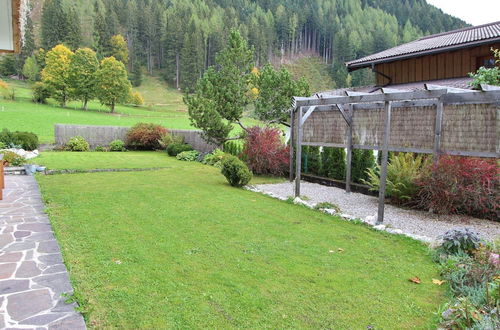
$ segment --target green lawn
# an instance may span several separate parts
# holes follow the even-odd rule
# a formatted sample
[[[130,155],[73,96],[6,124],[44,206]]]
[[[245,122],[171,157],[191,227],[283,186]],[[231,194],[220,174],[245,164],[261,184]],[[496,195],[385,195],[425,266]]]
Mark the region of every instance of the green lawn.
[[[434,313],[444,301],[444,288],[432,284],[431,280],[438,277],[437,267],[431,260],[424,245],[406,238],[374,231],[364,226],[343,221],[309,209],[229,186],[217,169],[197,163],[182,162],[166,157],[168,168],[159,171],[58,175],[37,177],[78,298],[83,305],[88,326],[98,328],[150,329],[171,328],[309,328],[364,329],[370,325],[378,329],[435,328],[436,317]],[[42,155],[41,160],[53,161],[60,156],[70,166],[93,167],[97,159],[85,164],[88,154],[51,153]],[[114,154],[93,153],[92,157],[106,157],[102,162],[129,162],[135,153]],[[161,162],[161,153],[149,153],[152,163]],[[422,278],[422,285],[411,284],[408,279],[415,276]]]
[[[44,105],[31,102],[31,91],[27,83],[14,80],[6,80],[16,91],[16,101],[8,101],[0,98],[0,129],[7,128],[11,130],[29,131],[38,135],[41,143],[54,143],[54,124],[110,125],[115,126],[132,126],[139,122],[148,122],[160,124],[167,128],[174,129],[194,129],[190,123],[186,107],[182,101],[182,94],[178,91],[170,88],[156,78],[146,77],[144,85],[136,89],[145,95],[146,106],[137,107],[118,105],[115,110],[115,114],[111,114],[108,109],[96,101],[89,102],[89,111],[81,110],[81,102],[69,102],[66,108],[59,107],[54,101],[49,99],[49,104]],[[259,122],[250,118],[246,118],[242,121],[247,125],[258,125]],[[236,125],[234,133],[241,132],[240,128]]]

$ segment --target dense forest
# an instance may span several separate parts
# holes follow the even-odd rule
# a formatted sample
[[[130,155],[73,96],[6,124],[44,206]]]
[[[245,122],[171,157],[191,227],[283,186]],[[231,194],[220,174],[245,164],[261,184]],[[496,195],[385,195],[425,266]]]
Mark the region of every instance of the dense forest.
[[[348,75],[344,65],[345,61],[370,54],[414,39],[420,36],[463,27],[466,23],[441,11],[421,0],[209,0],[94,0],[83,1],[61,0],[31,0],[32,14],[26,28],[26,40],[20,62],[39,47],[49,49],[61,42],[73,49],[86,46],[95,49],[101,57],[112,53],[110,39],[119,33],[126,39],[129,50],[129,71],[144,67],[149,73],[160,72],[172,86],[189,90],[207,67],[214,64],[215,56],[224,46],[231,28],[237,28],[255,49],[256,63],[262,65],[269,61],[276,65],[306,55],[320,56],[331,69],[331,74],[337,87],[371,83],[373,78],[371,72],[361,70]]]

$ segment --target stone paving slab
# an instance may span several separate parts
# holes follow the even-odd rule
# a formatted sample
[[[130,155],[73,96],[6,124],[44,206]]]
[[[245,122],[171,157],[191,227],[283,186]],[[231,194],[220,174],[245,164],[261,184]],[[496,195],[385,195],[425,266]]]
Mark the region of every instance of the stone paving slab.
[[[0,203],[0,329],[86,329],[83,318],[80,313],[75,311],[76,303],[66,304],[63,294],[69,294],[73,292],[66,267],[65,267],[59,247],[52,230],[48,217],[44,212],[44,207],[37,183],[33,176],[6,176],[4,198]]]

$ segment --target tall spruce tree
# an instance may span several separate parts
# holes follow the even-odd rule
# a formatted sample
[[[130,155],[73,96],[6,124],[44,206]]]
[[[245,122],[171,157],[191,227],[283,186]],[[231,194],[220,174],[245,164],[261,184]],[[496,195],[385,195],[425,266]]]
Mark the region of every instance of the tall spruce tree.
[[[44,2],[41,21],[41,44],[44,49],[50,49],[59,44],[63,43],[67,40],[68,30],[67,31],[68,23],[68,19],[61,0],[47,0]]]

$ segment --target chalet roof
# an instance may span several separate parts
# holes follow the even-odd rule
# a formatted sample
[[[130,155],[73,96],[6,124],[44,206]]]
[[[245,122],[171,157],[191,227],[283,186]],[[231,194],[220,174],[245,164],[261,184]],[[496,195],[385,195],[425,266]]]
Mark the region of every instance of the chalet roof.
[[[355,60],[345,63],[350,71],[361,68],[368,67],[372,65],[386,62],[436,53],[488,43],[500,41],[500,21],[492,23],[450,31],[423,37],[415,41],[400,45],[390,49]]]

